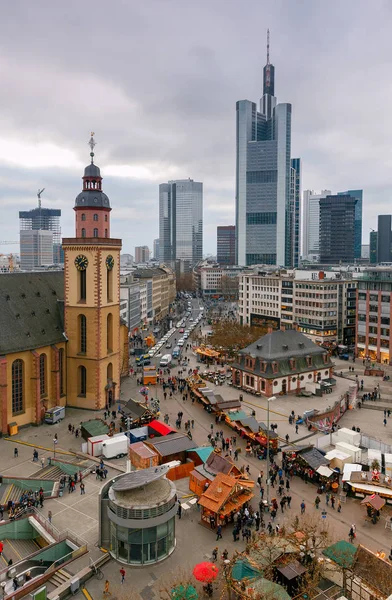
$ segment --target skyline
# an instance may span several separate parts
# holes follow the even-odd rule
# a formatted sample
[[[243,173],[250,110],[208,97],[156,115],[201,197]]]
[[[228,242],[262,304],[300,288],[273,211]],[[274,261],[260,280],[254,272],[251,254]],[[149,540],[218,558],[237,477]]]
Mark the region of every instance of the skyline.
[[[73,234],[73,204],[81,189],[83,169],[89,162],[87,141],[90,129],[97,132],[96,163],[102,169],[103,187],[112,203],[112,234],[123,239],[123,251],[133,254],[135,246],[147,244],[150,248],[158,233],[160,181],[190,178],[204,183],[204,253],[216,254],[216,225],[232,225],[235,221],[235,102],[262,96],[262,72],[266,56],[265,40],[268,27],[271,33],[270,58],[276,69],[275,90],[280,102],[292,102],[292,156],[302,157],[302,189],[364,189],[363,244],[369,243],[370,226],[376,229],[378,214],[390,214],[389,203],[392,187],[389,141],[392,124],[388,101],[391,85],[385,77],[392,61],[390,29],[392,10],[388,4],[380,1],[378,11],[364,2],[341,4],[332,1],[326,7],[307,1],[300,6],[281,1],[271,8],[266,2],[250,2],[247,11],[239,12],[237,2],[200,2],[196,8],[174,0],[162,4],[148,0],[142,6],[108,5],[102,1],[84,3],[82,8],[73,0],[68,3],[66,12],[46,0],[40,0],[33,6],[20,0],[0,9],[5,31],[0,42],[0,67],[3,79],[0,150],[0,199],[3,216],[0,226],[0,240],[19,240],[18,210],[35,209],[37,188],[46,188],[42,198],[42,207],[62,209],[62,236]],[[18,245],[1,247],[0,253],[18,252]]]

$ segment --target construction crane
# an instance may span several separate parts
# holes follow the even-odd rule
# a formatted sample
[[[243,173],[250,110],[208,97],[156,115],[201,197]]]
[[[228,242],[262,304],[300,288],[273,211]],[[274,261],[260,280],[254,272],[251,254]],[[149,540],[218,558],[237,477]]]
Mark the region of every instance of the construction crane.
[[[41,208],[41,196],[42,194],[45,190],[45,188],[41,188],[43,189],[37,191],[38,203],[38,207]]]

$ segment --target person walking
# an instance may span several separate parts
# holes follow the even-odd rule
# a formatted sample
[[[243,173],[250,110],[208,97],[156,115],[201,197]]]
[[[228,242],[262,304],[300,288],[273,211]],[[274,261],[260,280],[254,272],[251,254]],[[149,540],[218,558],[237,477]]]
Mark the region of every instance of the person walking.
[[[332,509],[335,509],[335,497],[333,496],[331,496],[331,505]]]
[[[103,594],[105,596],[109,595],[111,596],[110,588],[110,584],[109,580],[106,580],[104,585],[104,589]]]
[[[337,504],[337,512],[340,513],[341,511],[342,506],[341,503],[340,499],[338,499]]]
[[[303,499],[300,506],[301,510],[301,514],[305,514],[306,506],[304,501]]]
[[[217,528],[217,536],[216,541],[219,541],[217,540],[222,539],[222,526],[219,524]]]
[[[329,506],[330,496],[331,495],[327,492],[325,497],[326,501],[326,505]]]
[[[85,485],[82,481],[80,484],[80,494],[83,495],[85,494]]]
[[[14,449],[14,458],[18,458],[18,449],[16,446]]]
[[[52,521],[52,512],[50,509],[48,512],[48,518],[50,525]]]
[[[179,518],[180,519],[181,519],[182,513],[182,506],[180,500],[178,500],[178,507],[177,514]]]
[[[217,561],[218,555],[218,547],[215,547],[212,552],[212,561],[215,562]]]
[[[319,505],[321,500],[320,500],[319,496],[316,496],[315,502],[315,506],[317,510],[319,509]]]
[[[120,572],[121,578],[121,584],[123,584],[125,580],[125,575],[126,573],[124,567],[122,567],[119,572]]]

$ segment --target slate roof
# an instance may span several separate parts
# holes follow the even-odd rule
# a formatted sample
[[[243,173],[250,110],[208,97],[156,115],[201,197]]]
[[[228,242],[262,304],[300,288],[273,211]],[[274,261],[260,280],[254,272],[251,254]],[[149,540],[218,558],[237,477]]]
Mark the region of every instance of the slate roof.
[[[317,448],[313,448],[304,452],[301,452],[297,455],[300,457],[315,471],[321,466],[328,466],[329,462],[321,452]]]
[[[354,560],[353,571],[355,575],[361,578],[372,588],[386,597],[392,592],[392,565],[369,550],[361,545],[359,545]],[[375,577],[374,573],[377,573],[377,577]]]
[[[63,335],[64,327],[63,321],[64,275],[63,271],[52,271],[48,272],[14,273],[0,275],[0,354],[3,355],[37,348],[66,341]]]
[[[236,368],[251,374],[259,375],[267,379],[273,379],[280,377],[329,368],[334,365],[325,349],[312,342],[312,341],[299,331],[293,329],[284,331],[280,330],[275,331],[260,338],[255,342],[238,352],[238,361],[231,366],[235,369]],[[246,357],[250,357],[255,359],[254,370],[246,366]],[[278,370],[273,373],[272,362],[276,362],[278,366]],[[308,366],[306,359],[307,356],[312,357],[312,365]],[[291,358],[295,359],[295,368],[291,369],[290,362]],[[262,363],[266,363],[266,367],[265,372],[261,370]],[[324,356],[326,356],[326,362],[324,362]]]
[[[196,443],[190,440],[189,437],[180,433],[174,433],[167,436],[160,437],[155,439],[146,440],[146,443],[151,446],[163,457],[168,456],[191,449],[196,447]]]

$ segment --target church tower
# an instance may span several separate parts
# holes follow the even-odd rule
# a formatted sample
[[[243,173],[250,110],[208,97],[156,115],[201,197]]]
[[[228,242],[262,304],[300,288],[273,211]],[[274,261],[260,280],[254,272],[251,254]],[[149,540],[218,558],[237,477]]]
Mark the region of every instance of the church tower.
[[[83,183],[83,191],[76,197],[74,209],[75,213],[75,238],[63,238],[64,262],[64,325],[67,338],[67,405],[95,410],[101,409],[119,399],[120,391],[120,379],[124,350],[121,346],[120,325],[120,262],[121,240],[110,238],[110,217],[111,209],[108,196],[102,191],[102,179],[99,168],[94,164],[94,150],[95,142],[93,132],[89,141],[91,162],[84,170]]]

